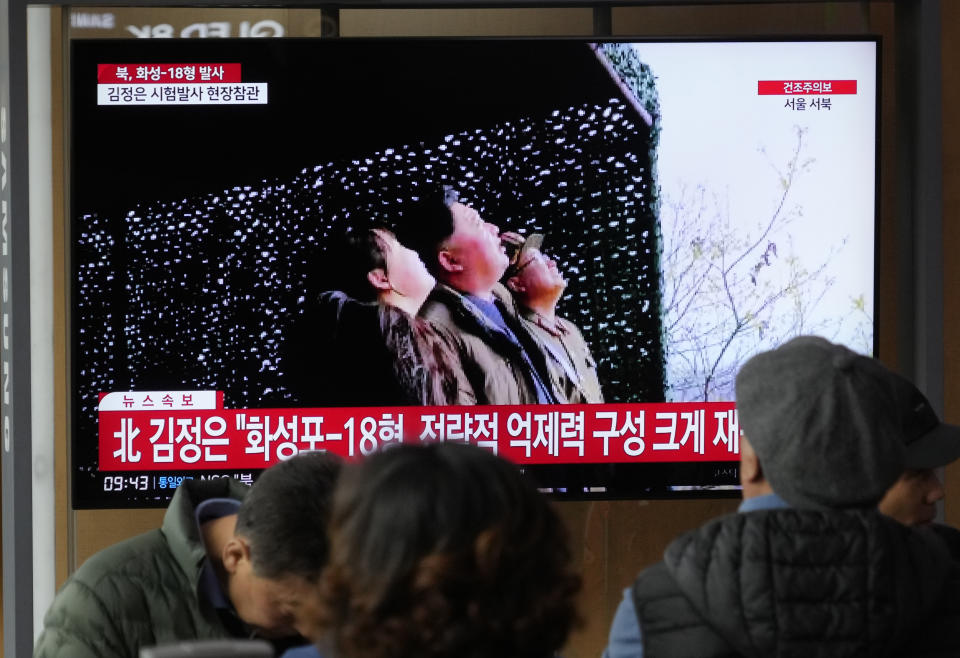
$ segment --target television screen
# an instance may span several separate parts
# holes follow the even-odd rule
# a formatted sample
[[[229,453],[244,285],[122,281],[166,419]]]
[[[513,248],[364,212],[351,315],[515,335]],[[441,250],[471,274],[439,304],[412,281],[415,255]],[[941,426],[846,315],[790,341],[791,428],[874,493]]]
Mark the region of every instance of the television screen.
[[[182,479],[234,476],[251,482],[264,467],[304,450],[328,450],[352,459],[401,441],[446,440],[476,443],[517,462],[558,499],[736,495],[739,442],[733,384],[736,371],[749,356],[801,333],[817,333],[869,354],[873,349],[878,44],[875,40],[598,42],[581,39],[447,40],[224,39],[74,41],[71,45],[71,227],[73,507],[164,506]],[[332,338],[345,307],[329,292],[346,288],[345,237],[385,226],[403,242],[423,225],[422,202],[445,188],[499,233],[544,236],[540,251],[565,283],[554,310],[562,324],[525,309],[517,286],[497,288],[505,323],[527,357],[516,369],[545,390],[531,405],[486,396],[479,383],[490,376],[468,339],[428,318],[414,326],[440,337],[478,404],[419,405],[382,396],[385,371],[376,368],[386,335],[373,312],[350,334],[355,350],[344,352]],[[596,382],[597,394],[566,397],[549,382],[552,363],[571,389],[583,390],[571,360]],[[578,333],[584,353],[566,360],[556,349]],[[535,321],[552,336],[523,328]],[[468,298],[461,308],[487,313]]]

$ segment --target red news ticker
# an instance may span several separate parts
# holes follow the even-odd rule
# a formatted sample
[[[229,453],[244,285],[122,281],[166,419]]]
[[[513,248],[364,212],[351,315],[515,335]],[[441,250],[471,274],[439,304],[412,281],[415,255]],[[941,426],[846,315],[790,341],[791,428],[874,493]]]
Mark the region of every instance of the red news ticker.
[[[734,403],[694,403],[346,408],[222,409],[221,396],[215,409],[115,409],[99,411],[99,468],[106,471],[195,470],[217,468],[260,469],[304,451],[324,450],[353,460],[398,443],[440,440],[474,443],[518,464],[704,462],[739,460],[739,427]]]
[[[812,94],[829,95],[855,95],[857,91],[857,80],[784,80],[768,81],[760,80],[758,84],[758,95],[796,95],[801,94],[808,95]]]
[[[241,83],[241,63],[190,63],[174,64],[136,63],[134,64],[98,64],[97,74],[98,84],[172,84]]]

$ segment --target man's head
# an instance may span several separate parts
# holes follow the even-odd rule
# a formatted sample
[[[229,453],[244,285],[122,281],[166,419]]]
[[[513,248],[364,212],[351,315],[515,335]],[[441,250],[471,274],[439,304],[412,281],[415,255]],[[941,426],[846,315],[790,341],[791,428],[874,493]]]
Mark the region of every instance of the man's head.
[[[446,186],[441,194],[426,195],[415,205],[400,235],[401,241],[417,251],[423,261],[438,280],[466,293],[487,297],[510,263],[504,249],[500,244],[498,227],[483,220],[477,211],[459,201],[455,190]]]
[[[372,227],[349,232],[328,256],[326,266],[333,271],[332,280],[340,290],[361,301],[379,301],[386,304],[401,305],[404,300],[412,300],[414,314],[435,284],[434,278],[429,274],[416,252],[401,244],[392,231],[384,227]]]
[[[905,410],[902,426],[904,441],[906,445],[906,469],[878,504],[881,512],[907,525],[916,525],[932,522],[936,514],[935,503],[944,497],[944,490],[935,470],[960,458],[960,427],[942,423],[923,394],[904,379],[899,393]]]
[[[267,636],[309,635],[315,614],[311,614],[317,600],[317,583],[329,553],[326,526],[329,518],[334,486],[340,470],[340,459],[324,453],[305,453],[267,469],[254,484],[239,509],[233,538],[226,543],[221,557],[227,577],[227,594],[241,619]]]
[[[795,508],[873,507],[904,470],[905,452],[901,422],[905,412],[904,401],[898,390],[904,380],[875,360],[815,336],[798,337],[773,350],[759,354],[748,361],[737,374],[736,389],[739,422],[772,489]]]
[[[553,309],[568,284],[552,259],[544,255],[541,250],[543,239],[542,234],[531,234],[528,238],[512,232],[505,232],[499,237],[506,248],[510,263],[502,279],[522,307],[538,309],[544,307]]]

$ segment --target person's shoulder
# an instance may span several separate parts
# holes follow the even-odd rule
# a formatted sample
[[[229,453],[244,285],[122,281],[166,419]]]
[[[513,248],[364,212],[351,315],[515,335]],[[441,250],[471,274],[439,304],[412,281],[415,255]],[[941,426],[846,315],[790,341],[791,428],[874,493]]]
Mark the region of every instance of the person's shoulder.
[[[529,330],[535,330],[542,331],[537,321],[537,313],[531,309],[515,303],[516,316],[522,325]]]
[[[317,299],[317,318],[322,322],[334,325],[345,325],[349,326],[358,322],[366,322],[376,318],[379,314],[380,306],[376,301],[370,302],[358,300],[341,291],[332,290],[321,293]]]
[[[946,541],[951,542],[956,542],[960,543],[960,529],[947,525],[938,523],[934,523],[929,526],[932,531]]]
[[[39,657],[70,656],[84,657],[130,655],[131,648],[151,641],[153,616],[151,601],[175,601],[177,606],[189,607],[182,597],[187,593],[186,580],[180,580],[181,588],[176,592],[172,592],[170,575],[175,572],[174,561],[164,536],[159,530],[153,530],[102,549],[90,557],[70,576],[58,592],[44,617],[44,629],[38,640],[34,655]],[[166,596],[158,596],[160,589],[168,590]]]
[[[165,538],[159,530],[153,530],[102,549],[90,557],[71,575],[57,594],[48,614],[47,625],[62,625],[70,623],[66,619],[89,618],[100,618],[106,620],[114,616],[124,616],[131,608],[141,605],[144,596],[152,590],[154,585],[167,577],[172,569],[173,559]]]
[[[602,654],[602,658],[635,658],[643,655],[643,641],[638,617],[635,609],[633,588],[631,587],[625,590],[621,601],[617,608],[610,628],[607,646]]]
[[[931,532],[937,536],[946,546],[952,558],[956,561],[960,561],[960,530],[951,526],[935,523],[930,526]]]
[[[636,595],[641,592],[653,598],[659,598],[665,596],[674,596],[678,590],[674,581],[664,561],[660,561],[643,569],[637,576],[632,587],[627,590],[632,605],[636,605]]]

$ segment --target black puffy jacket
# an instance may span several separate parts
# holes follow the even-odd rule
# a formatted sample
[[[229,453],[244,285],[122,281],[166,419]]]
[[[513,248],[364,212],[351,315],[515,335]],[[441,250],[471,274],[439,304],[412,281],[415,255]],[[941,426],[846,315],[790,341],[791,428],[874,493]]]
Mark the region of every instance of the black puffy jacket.
[[[729,657],[802,658],[960,656],[960,570],[941,539],[930,529],[908,528],[872,511],[821,511],[780,509],[737,514],[719,518],[674,541],[665,552],[664,561],[642,572],[633,586],[633,597],[644,642],[644,658]]]

